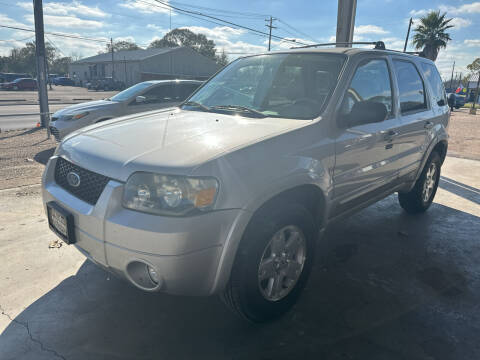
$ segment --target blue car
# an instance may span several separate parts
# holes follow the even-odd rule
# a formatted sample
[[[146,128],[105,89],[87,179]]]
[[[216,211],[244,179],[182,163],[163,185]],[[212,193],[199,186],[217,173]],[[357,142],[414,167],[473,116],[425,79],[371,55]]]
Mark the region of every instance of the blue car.
[[[75,86],[75,82],[70,78],[66,77],[58,77],[53,79],[53,83],[54,85],[69,86]]]

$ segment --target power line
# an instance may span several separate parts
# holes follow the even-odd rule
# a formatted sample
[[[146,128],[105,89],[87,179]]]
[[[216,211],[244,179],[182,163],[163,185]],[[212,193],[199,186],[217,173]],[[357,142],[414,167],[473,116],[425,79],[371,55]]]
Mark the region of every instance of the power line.
[[[260,34],[265,36],[269,36],[269,34],[265,32],[246,26],[238,24],[216,17],[202,13],[197,11],[193,11],[182,9],[178,7],[171,5],[160,0],[153,0],[156,2],[165,6],[157,6],[163,8],[170,8],[175,10],[181,13],[192,14],[209,18],[227,24],[250,31],[254,33]],[[294,43],[291,40],[280,37],[281,36],[272,35],[272,38],[276,38],[276,39],[288,41]],[[137,0],[146,3],[152,6],[155,6],[155,4],[140,0]],[[294,42],[299,44],[308,45],[304,43]]]
[[[60,37],[70,38],[84,40],[97,42],[108,43],[107,39],[102,39],[85,37],[77,35],[61,33],[51,32],[45,32],[45,34]],[[24,31],[33,32],[36,30],[32,29],[25,28],[10,26],[4,25],[0,25],[0,28],[5,28]]]
[[[320,42],[304,32],[297,29],[291,25],[284,21],[280,19],[277,19],[278,21],[286,26],[297,33],[298,34],[302,35],[304,37],[308,38],[313,41],[317,43]]]

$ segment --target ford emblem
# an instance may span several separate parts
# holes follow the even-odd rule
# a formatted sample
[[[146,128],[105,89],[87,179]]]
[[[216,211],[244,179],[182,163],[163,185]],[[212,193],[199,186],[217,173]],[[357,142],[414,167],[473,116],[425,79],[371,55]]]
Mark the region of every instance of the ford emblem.
[[[72,171],[67,174],[66,178],[69,185],[76,188],[77,187],[79,186],[81,181],[80,176],[76,173]]]

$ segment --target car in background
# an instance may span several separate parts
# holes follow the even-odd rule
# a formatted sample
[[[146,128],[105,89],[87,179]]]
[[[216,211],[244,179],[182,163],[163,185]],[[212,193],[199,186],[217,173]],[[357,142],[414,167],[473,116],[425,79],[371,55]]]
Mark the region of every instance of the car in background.
[[[53,79],[53,83],[54,85],[67,86],[75,86],[75,84],[74,80],[68,77],[57,77]]]
[[[107,99],[77,104],[58,111],[52,115],[50,126],[50,130],[58,142],[68,134],[85,126],[117,117],[142,112],[175,106],[181,103],[197,89],[204,82],[193,80],[153,80],[137,84]]]
[[[94,79],[90,82],[89,81],[88,89],[96,90],[97,91],[104,90],[102,91],[120,90],[118,91],[124,90],[126,86],[125,85],[122,81],[115,80],[111,77],[104,77],[106,78]]]
[[[31,78],[19,78],[11,82],[2,84],[2,89],[7,90],[13,90],[17,91],[22,90],[36,90],[37,88],[37,82],[35,79]]]
[[[456,101],[455,102],[455,108],[458,109],[464,106],[466,102],[466,96],[458,95],[460,94],[455,94]]]
[[[31,75],[26,73],[6,73],[0,72],[0,85],[4,83],[8,83],[12,82],[17,79],[22,78],[31,78]]]

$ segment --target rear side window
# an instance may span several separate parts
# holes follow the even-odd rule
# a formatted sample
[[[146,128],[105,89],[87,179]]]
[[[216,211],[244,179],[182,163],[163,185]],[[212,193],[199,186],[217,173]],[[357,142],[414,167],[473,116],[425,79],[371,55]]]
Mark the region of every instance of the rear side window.
[[[434,102],[440,105],[442,100],[444,105],[447,104],[445,96],[445,90],[440,76],[436,67],[433,64],[423,63],[421,65],[426,80],[429,84],[432,90],[432,95]]]
[[[350,113],[355,103],[363,101],[367,101],[381,103],[385,105],[389,114],[392,114],[392,95],[390,77],[387,62],[382,59],[373,59],[360,64],[357,68],[342,104],[341,110],[341,114],[346,115]]]
[[[402,114],[414,111],[420,111],[427,108],[425,91],[423,82],[416,68],[413,63],[407,61],[395,60],[393,61],[396,73],[399,90],[400,108]]]

